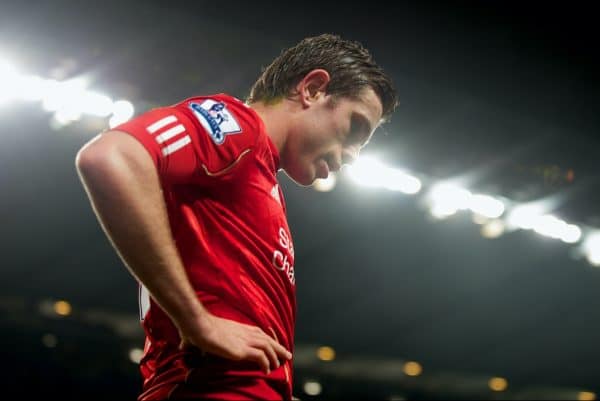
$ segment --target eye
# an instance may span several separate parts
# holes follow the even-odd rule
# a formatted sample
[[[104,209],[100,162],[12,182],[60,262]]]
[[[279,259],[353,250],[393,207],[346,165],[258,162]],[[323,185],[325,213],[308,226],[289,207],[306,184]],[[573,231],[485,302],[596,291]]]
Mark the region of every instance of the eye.
[[[366,142],[368,136],[368,132],[360,118],[353,115],[351,120],[350,129],[349,133],[347,137],[347,143],[352,145],[355,144],[359,144],[364,147],[364,142]]]

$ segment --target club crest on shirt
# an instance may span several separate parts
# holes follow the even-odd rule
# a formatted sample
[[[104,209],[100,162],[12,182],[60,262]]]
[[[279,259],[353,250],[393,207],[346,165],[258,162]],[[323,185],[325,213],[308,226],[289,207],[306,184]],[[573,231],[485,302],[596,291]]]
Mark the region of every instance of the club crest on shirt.
[[[210,137],[217,145],[221,145],[225,140],[227,135],[236,134],[242,132],[241,127],[231,113],[227,109],[224,103],[211,99],[207,99],[200,103],[192,102],[188,103],[189,108],[191,109],[198,120],[206,130]]]

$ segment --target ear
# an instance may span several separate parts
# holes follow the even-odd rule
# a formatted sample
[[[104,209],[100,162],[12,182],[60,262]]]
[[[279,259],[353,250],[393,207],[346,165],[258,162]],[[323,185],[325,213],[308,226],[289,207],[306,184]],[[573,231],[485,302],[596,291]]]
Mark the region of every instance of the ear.
[[[331,79],[329,73],[323,69],[315,69],[307,73],[301,81],[297,84],[296,88],[297,92],[300,96],[300,101],[304,107],[309,107],[312,103],[325,97],[326,93],[326,89]]]

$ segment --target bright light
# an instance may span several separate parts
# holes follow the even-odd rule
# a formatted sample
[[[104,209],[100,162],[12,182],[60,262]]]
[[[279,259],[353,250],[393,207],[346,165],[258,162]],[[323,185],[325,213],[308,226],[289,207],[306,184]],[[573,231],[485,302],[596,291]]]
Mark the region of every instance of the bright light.
[[[446,204],[435,204],[430,207],[430,214],[434,217],[438,219],[444,219],[453,215],[457,212],[457,209]]]
[[[322,393],[322,387],[320,383],[315,381],[306,381],[303,387],[304,391],[307,395],[316,396]]]
[[[139,364],[142,358],[144,353],[142,349],[136,348],[132,348],[129,352],[128,356],[130,361],[135,364]]]
[[[561,237],[561,234],[566,224],[565,222],[552,215],[546,215],[539,217],[535,220],[533,228],[535,232],[548,237],[557,239]]]
[[[403,372],[408,376],[419,376],[422,372],[422,366],[417,362],[413,361],[409,361],[404,364],[403,368]]]
[[[20,90],[18,95],[21,100],[28,101],[39,101],[43,99],[48,91],[53,82],[57,82],[50,80],[45,80],[40,77],[36,76],[23,76],[19,82]]]
[[[361,185],[369,187],[376,187],[386,185],[383,179],[385,168],[386,168],[383,164],[376,160],[368,157],[361,157],[351,165],[346,170],[355,182]]]
[[[538,233],[545,236],[556,239],[560,239],[566,243],[575,243],[579,241],[582,235],[581,229],[577,226],[572,224],[568,224],[564,221],[552,215],[544,215],[533,219],[533,229]]]
[[[329,173],[328,177],[325,179],[316,179],[314,183],[313,182],[313,187],[316,191],[323,192],[328,192],[334,189],[335,185],[336,185],[337,179],[335,173]]]
[[[582,401],[593,401],[597,398],[595,393],[586,391],[582,391],[578,393],[577,400]]]
[[[57,111],[54,115],[55,120],[61,125],[66,125],[73,121],[77,120],[81,117],[81,113],[78,111],[73,109],[65,108],[66,109],[61,109]]]
[[[0,105],[9,101],[15,98],[19,92],[19,84],[18,86],[19,77],[17,73],[15,68],[4,60],[0,59]]]
[[[83,113],[101,117],[106,117],[110,115],[113,111],[113,102],[108,96],[92,91],[84,92],[79,102],[80,109]]]
[[[481,235],[486,238],[491,239],[497,238],[501,236],[505,231],[505,225],[503,221],[498,219],[496,219],[488,222],[481,226]]]
[[[503,202],[492,197],[487,195],[478,194],[471,196],[469,204],[469,208],[475,213],[492,219],[500,217],[504,213],[505,209]]]
[[[533,228],[537,220],[543,213],[542,208],[536,205],[523,205],[515,207],[508,215],[507,221],[510,227],[513,227],[528,230]]]
[[[492,391],[496,391],[498,392],[506,390],[508,386],[507,380],[503,378],[499,377],[493,377],[488,381],[488,385],[489,387]]]
[[[580,228],[576,225],[572,224],[567,224],[563,229],[560,239],[564,242],[570,244],[576,243],[580,240],[582,236],[582,232]]]
[[[53,306],[54,310],[55,313],[61,316],[66,316],[70,315],[72,311],[72,307],[71,306],[67,301],[61,300],[60,301],[56,301]]]
[[[85,80],[80,78],[62,82],[52,81],[47,81],[48,86],[46,88],[42,102],[42,106],[45,111],[54,112],[61,110],[65,114],[70,115],[79,112],[79,101],[85,91],[87,84]]]
[[[133,117],[134,113],[134,108],[131,102],[124,100],[118,100],[113,103],[112,111],[112,115],[109,121],[109,127],[113,128],[127,121]]]
[[[400,191],[406,194],[414,194],[419,192],[422,185],[420,180],[399,169],[391,168],[372,158],[368,157],[361,157],[347,169],[350,176],[355,182],[361,185],[369,187],[382,187],[391,190]]]
[[[458,187],[451,184],[439,184],[434,186],[428,195],[430,204],[430,213],[436,217],[441,218],[450,216],[454,214],[459,210],[468,209],[472,195],[470,191]]]
[[[384,187],[390,190],[399,191],[410,195],[418,193],[421,189],[422,185],[419,179],[404,172],[398,169],[388,168],[385,172],[385,182]]]
[[[594,266],[600,266],[600,232],[596,232],[589,235],[582,245],[582,247],[590,264]]]
[[[331,361],[335,359],[335,350],[332,348],[328,346],[323,346],[318,348],[317,352],[317,356],[320,360],[325,361]]]

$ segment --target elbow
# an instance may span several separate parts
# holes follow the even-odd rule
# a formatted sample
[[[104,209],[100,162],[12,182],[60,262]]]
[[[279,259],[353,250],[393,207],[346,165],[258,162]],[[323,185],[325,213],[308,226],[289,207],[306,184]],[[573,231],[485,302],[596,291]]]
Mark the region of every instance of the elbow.
[[[100,167],[103,159],[106,157],[106,153],[102,151],[102,146],[99,146],[99,139],[98,137],[83,146],[77,153],[75,160],[75,165],[80,176],[84,177]]]
[[[84,182],[94,179],[100,179],[110,173],[116,168],[118,168],[122,158],[122,145],[111,135],[104,133],[96,137],[82,147],[77,153],[75,160],[75,165],[78,173]]]
[[[109,131],[102,134],[93,139],[81,148],[78,152],[75,159],[75,165],[79,175],[85,184],[96,182],[102,182],[109,181],[114,178],[122,177],[130,173],[138,173],[148,171],[154,171],[155,166],[150,157],[141,144],[131,136],[116,132]]]

